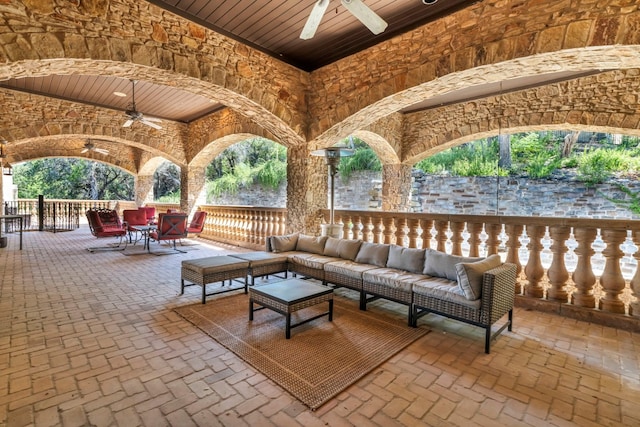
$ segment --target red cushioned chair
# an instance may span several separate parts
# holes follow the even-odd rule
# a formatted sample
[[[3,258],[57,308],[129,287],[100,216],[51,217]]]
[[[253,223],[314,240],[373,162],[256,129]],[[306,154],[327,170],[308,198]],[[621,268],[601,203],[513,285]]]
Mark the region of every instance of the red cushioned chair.
[[[187,215],[182,213],[168,214],[170,213],[159,213],[157,230],[150,233],[151,238],[158,241],[159,243],[163,241],[173,241],[173,250],[184,253],[186,251],[179,250],[176,246],[176,241],[187,237]]]
[[[192,219],[187,228],[187,232],[194,234],[199,234],[203,231],[207,214],[207,212],[203,211],[196,211]]]
[[[116,237],[120,237],[118,244],[104,247],[92,247],[87,249],[91,252],[102,250],[124,250],[128,244],[126,239],[127,231],[126,226],[121,222],[117,212],[113,209],[97,208],[91,208],[86,211],[86,215],[91,233],[97,238]],[[124,236],[125,245],[121,246]]]
[[[135,242],[137,242],[141,236],[139,230],[135,229],[135,226],[144,226],[148,225],[146,211],[139,209],[128,209],[123,211],[123,221],[127,229],[129,237],[129,243],[132,243],[132,235],[135,234],[136,236]]]
[[[151,225],[155,224],[155,222],[156,208],[152,206],[142,206],[144,207],[139,207],[139,210],[144,210],[146,215],[147,220],[147,224]]]

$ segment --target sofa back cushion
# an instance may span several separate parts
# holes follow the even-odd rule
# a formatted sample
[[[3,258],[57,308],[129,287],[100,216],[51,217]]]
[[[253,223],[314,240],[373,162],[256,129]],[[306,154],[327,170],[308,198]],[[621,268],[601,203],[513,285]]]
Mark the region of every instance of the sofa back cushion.
[[[469,300],[476,300],[480,298],[482,289],[483,280],[483,276],[485,272],[501,265],[502,261],[498,254],[494,254],[481,261],[473,262],[464,262],[456,264],[457,277],[458,285],[465,297]]]
[[[324,250],[325,244],[327,240],[327,236],[323,236],[317,237],[300,234],[297,241],[296,250],[299,251],[322,255],[324,254]]]
[[[393,268],[407,271],[419,274],[423,272],[424,266],[425,250],[421,249],[407,248],[397,245],[391,245],[389,249],[388,261],[386,266],[389,268]]]
[[[455,265],[459,263],[474,262],[483,260],[485,258],[479,257],[467,257],[451,255],[432,249],[425,249],[425,259],[423,273],[424,274],[434,277],[446,278],[453,281],[457,281],[457,271]]]
[[[283,252],[294,251],[296,248],[298,240],[298,233],[286,235],[278,236],[274,236],[270,237],[270,244],[272,252]]]
[[[337,257],[348,260],[353,261],[357,255],[363,241],[359,240],[337,239],[339,238],[328,237],[325,245],[324,252],[325,256]]]
[[[366,242],[362,242],[361,246],[355,259],[355,262],[365,264],[375,265],[381,267],[386,267],[389,253],[389,245],[385,244],[378,244]]]

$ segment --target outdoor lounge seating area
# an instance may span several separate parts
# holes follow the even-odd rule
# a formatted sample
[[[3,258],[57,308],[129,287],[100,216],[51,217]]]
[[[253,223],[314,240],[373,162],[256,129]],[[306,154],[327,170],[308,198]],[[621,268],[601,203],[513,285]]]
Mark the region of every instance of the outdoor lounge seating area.
[[[95,426],[137,420],[146,426],[167,418],[176,424],[185,417],[205,420],[220,416],[232,423],[243,417],[259,423],[312,425],[373,418],[389,422],[440,423],[475,425],[490,421],[496,425],[634,425],[640,420],[634,408],[640,396],[633,367],[640,352],[639,334],[546,313],[515,307],[513,332],[506,331],[493,343],[490,355],[485,354],[481,344],[484,335],[480,328],[437,315],[426,316],[419,321],[432,331],[315,411],[306,409],[286,391],[173,312],[173,308],[192,304],[201,305],[199,287],[187,288],[182,296],[178,295],[182,261],[203,257],[253,253],[245,249],[199,240],[199,252],[166,257],[126,257],[117,252],[104,252],[98,257],[85,250],[95,238],[85,226],[71,233],[27,233],[25,249],[20,253],[14,241],[0,253],[0,264],[7,267],[2,274],[0,367],[11,385],[0,387],[4,404],[0,404],[0,420],[8,426],[25,425],[20,420],[58,419],[61,426],[78,417]],[[406,306],[382,299],[367,304],[367,311],[382,317],[396,317],[406,326]],[[231,293],[208,298],[206,306],[215,307]],[[335,290],[338,294],[358,302],[358,292]],[[32,413],[25,393],[36,396],[39,402]],[[42,275],[53,280],[24,281],[29,275]],[[307,328],[318,328],[312,323],[293,333],[292,342]],[[282,279],[270,276],[256,280],[260,284]]]

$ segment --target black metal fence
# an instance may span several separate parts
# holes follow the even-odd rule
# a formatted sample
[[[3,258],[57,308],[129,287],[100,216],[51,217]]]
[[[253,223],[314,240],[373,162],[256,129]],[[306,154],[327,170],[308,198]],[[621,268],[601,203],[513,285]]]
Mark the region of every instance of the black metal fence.
[[[72,202],[73,201],[47,201],[42,198],[35,200],[5,201],[3,210],[5,215],[20,215],[23,219],[23,229],[55,232],[68,231],[79,228],[80,223],[79,218],[84,206],[85,201]],[[5,228],[4,232],[8,233],[17,231],[18,225],[18,221],[5,221]]]

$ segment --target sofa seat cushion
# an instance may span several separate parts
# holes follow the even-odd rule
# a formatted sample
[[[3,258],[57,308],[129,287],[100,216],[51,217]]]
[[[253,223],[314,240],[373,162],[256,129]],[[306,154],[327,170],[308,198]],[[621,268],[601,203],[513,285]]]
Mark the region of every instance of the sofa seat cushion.
[[[443,278],[429,277],[424,277],[423,279],[413,283],[413,292],[418,295],[422,295],[433,298],[459,304],[474,309],[479,310],[481,307],[481,300],[470,300],[465,297],[457,282]]]
[[[324,255],[305,254],[300,255],[295,255],[289,258],[290,262],[301,265],[306,266],[304,267],[320,270],[324,270],[325,264],[332,262],[339,261],[339,258],[323,256]]]
[[[380,268],[374,265],[366,264],[362,264],[351,261],[343,260],[341,261],[330,262],[324,265],[325,272],[330,272],[338,274],[344,276],[357,279],[362,279],[363,272],[370,270]]]
[[[368,283],[400,289],[407,292],[411,292],[413,283],[422,279],[424,279],[424,275],[412,273],[403,270],[388,268],[377,268],[363,272],[363,281]]]
[[[198,275],[205,276],[216,273],[239,269],[247,269],[249,266],[249,262],[229,256],[221,255],[217,256],[186,260],[183,260],[181,265],[183,269],[187,269],[197,273]]]
[[[276,253],[268,252],[259,251],[255,252],[249,252],[245,253],[231,254],[230,256],[246,261],[250,262],[250,267],[256,267],[278,263],[283,263],[287,262],[287,257],[281,253]]]

